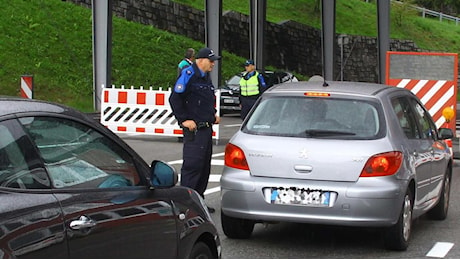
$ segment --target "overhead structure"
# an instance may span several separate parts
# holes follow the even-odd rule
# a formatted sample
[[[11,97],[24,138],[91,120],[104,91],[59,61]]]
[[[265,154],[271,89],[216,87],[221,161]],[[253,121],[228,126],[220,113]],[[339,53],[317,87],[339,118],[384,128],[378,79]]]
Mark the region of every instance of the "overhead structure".
[[[100,98],[102,90],[102,86],[106,86],[110,85],[111,74],[112,10],[112,0],[92,0],[93,28],[93,83],[94,107],[96,111],[100,111]],[[335,50],[336,39],[335,34],[335,20],[336,0],[321,0],[322,34],[323,77],[327,80],[334,80]],[[264,35],[266,15],[266,0],[250,0],[250,58],[254,60],[257,68],[264,71]],[[217,54],[221,56],[221,31],[222,9],[222,0],[205,0],[205,45],[214,50]],[[389,28],[390,0],[377,0],[378,11],[378,54],[379,82],[383,83],[385,79],[386,52],[389,51]],[[218,61],[211,73],[211,77],[215,86],[219,86],[221,79],[221,65],[222,61]]]
[[[111,84],[111,77],[112,43],[112,0],[92,0],[92,9],[93,53],[93,91],[94,107],[95,111],[100,111],[101,105],[101,101],[100,99],[102,91],[102,86],[106,86]]]
[[[378,63],[379,73],[378,77],[379,83],[385,83],[386,79],[386,55],[390,48],[390,37],[389,39],[390,31],[390,0],[377,0],[377,4],[378,28]]]
[[[254,60],[256,68],[263,73],[265,69],[264,56],[264,37],[266,17],[266,0],[250,0],[250,24],[249,28],[250,40],[250,59]]]
[[[222,56],[221,43],[221,31],[222,9],[222,0],[205,0],[205,45],[213,50],[217,55]],[[219,87],[221,80],[221,66],[222,60],[215,62],[214,68],[211,72],[211,79],[215,87]]]
[[[335,34],[335,16],[336,12],[335,10],[336,4],[336,0],[322,0],[321,3],[321,8],[322,12],[321,16],[322,24],[322,36],[321,40],[322,48],[323,70],[323,76],[325,80],[330,81],[334,80],[334,78],[335,50],[336,41]]]

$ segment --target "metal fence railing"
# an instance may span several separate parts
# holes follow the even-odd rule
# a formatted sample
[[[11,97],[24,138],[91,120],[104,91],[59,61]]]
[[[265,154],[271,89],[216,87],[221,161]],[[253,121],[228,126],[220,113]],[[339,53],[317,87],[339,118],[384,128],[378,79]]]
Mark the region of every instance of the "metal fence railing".
[[[443,20],[449,20],[455,22],[456,26],[460,24],[460,18],[454,16],[448,15],[438,12],[415,6],[411,6],[416,9],[420,12],[422,13],[422,17],[425,18],[426,18],[427,15],[434,17],[439,17],[439,19],[442,23]]]
[[[456,26],[460,24],[460,18],[458,17],[445,14],[435,11],[413,5],[410,6],[415,9],[420,13],[423,18],[426,18],[427,16],[434,17],[439,17],[439,21],[441,21],[446,20],[455,22]],[[400,4],[404,4],[403,3],[397,0],[392,0],[392,2]],[[370,2],[370,0],[365,0],[366,2]]]

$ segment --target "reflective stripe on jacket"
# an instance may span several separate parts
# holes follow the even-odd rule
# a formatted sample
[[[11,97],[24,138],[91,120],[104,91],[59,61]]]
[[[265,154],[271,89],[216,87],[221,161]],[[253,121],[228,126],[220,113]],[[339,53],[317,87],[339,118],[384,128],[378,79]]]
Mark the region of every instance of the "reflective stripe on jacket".
[[[246,80],[245,77],[247,75],[243,75],[243,76],[240,80],[239,85],[240,83],[240,94],[243,96],[252,96],[259,95],[259,83],[258,79],[259,73],[256,71],[253,76]]]

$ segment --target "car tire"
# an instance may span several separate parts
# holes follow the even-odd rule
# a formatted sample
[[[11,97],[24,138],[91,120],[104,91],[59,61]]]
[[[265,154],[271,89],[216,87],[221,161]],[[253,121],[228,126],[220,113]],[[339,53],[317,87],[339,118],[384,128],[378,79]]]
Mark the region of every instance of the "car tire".
[[[446,170],[446,174],[444,180],[443,188],[440,195],[440,198],[436,206],[429,211],[428,211],[427,215],[430,219],[437,220],[443,220],[447,218],[448,210],[449,206],[450,192],[451,178],[451,174],[450,169]]]
[[[212,253],[210,248],[203,242],[197,242],[193,247],[190,254],[190,259],[210,259],[215,258]]]
[[[408,190],[404,197],[403,203],[399,217],[398,222],[394,225],[386,229],[384,233],[384,240],[385,248],[392,250],[403,251],[407,249],[409,242],[411,232],[412,224],[412,219],[413,207],[412,203],[413,199],[412,193]]]
[[[225,235],[230,238],[238,239],[242,239],[249,238],[251,235],[253,231],[255,223],[255,221],[250,220],[231,217],[226,215],[221,210],[221,221],[223,230]]]

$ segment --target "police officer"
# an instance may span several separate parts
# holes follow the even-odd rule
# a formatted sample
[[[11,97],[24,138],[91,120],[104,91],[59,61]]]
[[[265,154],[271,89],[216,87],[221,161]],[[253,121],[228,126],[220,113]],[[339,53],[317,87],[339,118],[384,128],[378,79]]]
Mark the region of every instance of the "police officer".
[[[239,82],[240,86],[240,96],[241,116],[242,121],[247,115],[261,93],[265,90],[267,86],[264,79],[263,75],[256,71],[255,65],[253,60],[247,60],[244,65],[246,71],[243,75]]]
[[[189,67],[183,69],[177,80],[169,100],[173,113],[179,124],[183,130],[183,162],[181,170],[181,185],[195,189],[204,199],[204,193],[207,187],[211,168],[212,145],[212,125],[220,123],[220,117],[216,115],[215,102],[215,88],[212,83],[209,72],[213,69],[216,60],[222,58],[217,55],[209,48],[201,48],[195,57],[195,62]],[[207,207],[212,214],[215,210],[212,207]]]

